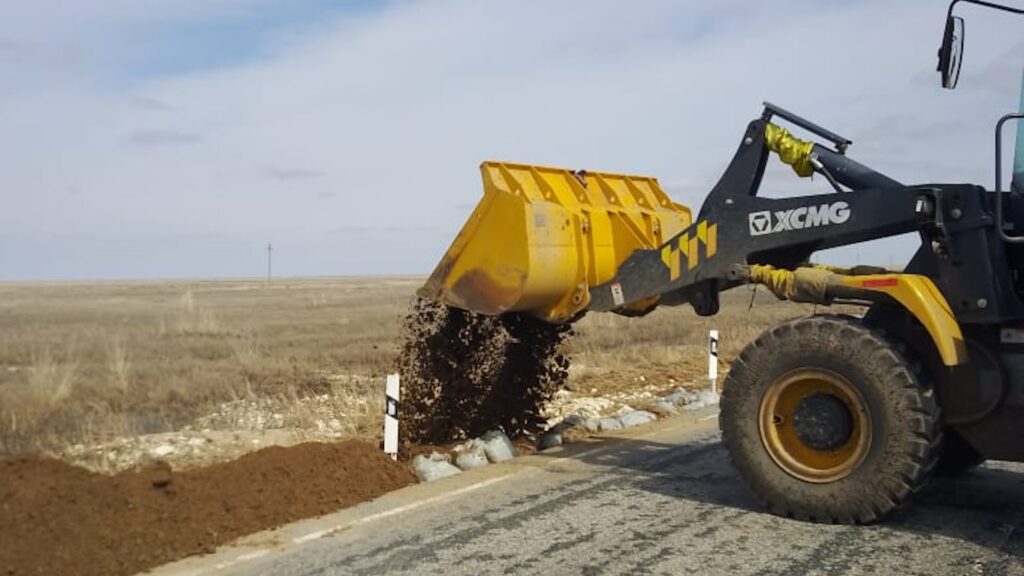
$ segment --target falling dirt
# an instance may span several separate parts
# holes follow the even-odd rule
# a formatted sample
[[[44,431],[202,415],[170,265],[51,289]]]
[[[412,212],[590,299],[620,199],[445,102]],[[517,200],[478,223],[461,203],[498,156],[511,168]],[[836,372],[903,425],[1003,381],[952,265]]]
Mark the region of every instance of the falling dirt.
[[[541,410],[568,378],[568,359],[560,350],[561,343],[571,332],[569,325],[553,325],[526,315],[516,314],[489,316],[464,311],[425,299],[415,301],[404,323],[404,338],[398,363],[403,379],[402,418],[405,442],[441,444],[478,436],[490,430],[501,429],[512,438],[539,433],[546,422]]]
[[[105,575],[132,574],[186,556],[208,552],[240,536],[304,518],[326,514],[416,482],[406,465],[392,461],[371,444],[354,440],[332,444],[307,443],[287,448],[274,447],[255,452],[230,462],[177,473],[161,462],[141,470],[105,476],[52,459],[29,457],[0,459],[0,575]]]

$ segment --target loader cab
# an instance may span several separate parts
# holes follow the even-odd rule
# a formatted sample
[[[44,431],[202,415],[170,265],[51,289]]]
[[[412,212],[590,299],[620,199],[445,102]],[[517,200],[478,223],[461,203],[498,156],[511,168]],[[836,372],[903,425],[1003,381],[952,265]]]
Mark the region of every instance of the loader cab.
[[[1024,198],[1024,78],[1023,76],[1017,113],[1005,114],[996,124],[995,139],[995,192],[1011,192],[1013,208],[1009,209],[1011,221],[1022,222],[1019,212],[1023,210]],[[963,18],[953,14],[955,6],[959,3],[972,4],[1017,15],[1024,15],[1024,9],[1018,8],[981,0],[953,0],[949,6],[942,40],[938,53],[938,71],[941,75],[941,83],[944,88],[955,89],[959,80],[964,53],[965,23]],[[1004,128],[1016,130],[1015,149],[1010,187],[1003,187],[1002,145]],[[1001,231],[1004,240],[1011,243],[1024,243],[1024,236],[1018,231],[1007,234]],[[1002,194],[997,194],[997,213],[1002,214],[1001,204]]]

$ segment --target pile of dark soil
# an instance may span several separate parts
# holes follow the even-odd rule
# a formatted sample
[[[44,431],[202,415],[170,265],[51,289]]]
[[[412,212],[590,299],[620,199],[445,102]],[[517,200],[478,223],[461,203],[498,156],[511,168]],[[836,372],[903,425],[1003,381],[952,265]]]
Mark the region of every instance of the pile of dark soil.
[[[23,457],[0,460],[0,575],[46,574],[79,575],[131,574],[190,555],[208,552],[238,537],[292,521],[323,514],[370,499],[415,482],[415,477],[405,465],[392,461],[375,446],[358,440],[332,444],[309,443],[287,448],[271,447],[242,457],[237,460],[200,469],[175,472],[161,462],[143,470],[105,476],[52,459]]]
[[[567,380],[569,360],[561,351],[561,343],[571,332],[569,325],[553,325],[526,315],[516,314],[489,316],[468,312],[424,299],[415,301],[405,321],[399,368],[403,381],[401,420],[406,443],[442,444],[480,435],[490,430],[501,429],[513,439],[542,431],[545,421],[541,413],[544,406]]]

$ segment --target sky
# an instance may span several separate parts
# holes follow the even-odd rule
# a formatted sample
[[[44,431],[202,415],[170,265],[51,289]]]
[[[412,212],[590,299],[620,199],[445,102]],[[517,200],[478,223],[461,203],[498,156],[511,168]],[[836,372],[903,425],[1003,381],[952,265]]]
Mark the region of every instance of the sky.
[[[854,140],[849,155],[905,183],[970,182],[993,186],[992,126],[998,117],[1017,108],[1024,49],[1024,20],[960,5],[967,24],[964,67],[958,91],[940,90],[934,63],[947,5],[933,0],[779,1],[445,0],[350,1],[301,0],[40,0],[5,3],[0,27],[0,280],[251,277],[264,274],[267,242],[273,243],[275,275],[422,274],[432,270],[481,195],[478,164],[493,159],[656,176],[673,198],[697,210],[765,99],[775,102]],[[913,253],[916,237],[846,247],[817,259],[838,263],[903,263]],[[822,180],[800,180],[774,163],[763,188],[770,197],[827,192]]]

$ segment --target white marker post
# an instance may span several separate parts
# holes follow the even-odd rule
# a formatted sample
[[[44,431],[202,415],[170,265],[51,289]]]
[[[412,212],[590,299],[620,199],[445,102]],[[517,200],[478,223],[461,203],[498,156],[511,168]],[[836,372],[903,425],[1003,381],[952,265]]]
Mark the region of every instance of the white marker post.
[[[400,379],[399,374],[388,374],[385,389],[384,448],[384,452],[391,455],[392,459],[397,460],[399,435],[398,430],[398,411],[400,395]]]
[[[708,375],[712,392],[717,395],[718,361],[718,344],[719,334],[718,330],[711,329],[709,333]]]

